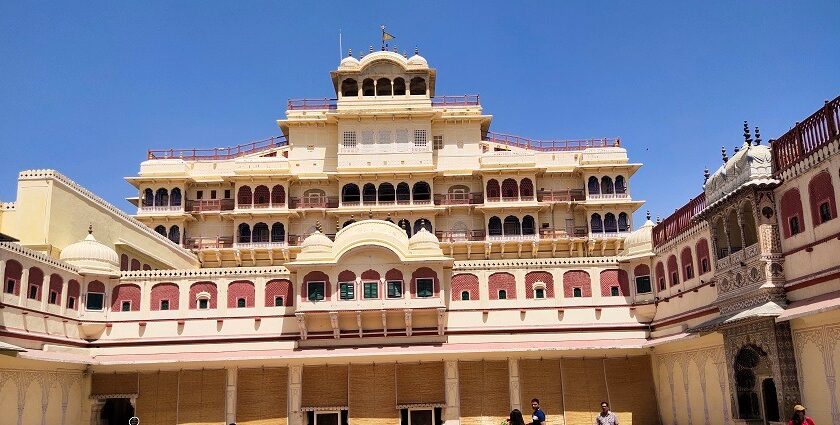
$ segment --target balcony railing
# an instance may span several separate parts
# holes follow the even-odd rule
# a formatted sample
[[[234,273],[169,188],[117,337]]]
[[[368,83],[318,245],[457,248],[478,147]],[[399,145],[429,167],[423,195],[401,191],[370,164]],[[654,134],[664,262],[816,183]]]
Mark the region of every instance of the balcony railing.
[[[836,138],[840,135],[840,95],[833,100],[827,103],[820,109],[780,137],[770,143],[774,164],[774,175],[778,175],[812,154]]]
[[[480,105],[480,98],[478,94],[473,95],[453,96],[437,96],[432,99],[432,107],[456,107],[475,106]]]
[[[586,226],[570,226],[564,229],[544,228],[539,229],[540,239],[560,239],[572,237],[586,237],[588,233],[588,230]]]
[[[477,241],[481,241],[485,240],[485,234],[484,230],[466,230],[462,231],[437,231],[435,234],[440,242],[450,242]]]
[[[680,234],[691,226],[691,219],[705,209],[706,205],[705,192],[701,192],[700,194],[654,227],[653,232],[654,247],[658,247]]]
[[[488,241],[536,241],[540,239],[540,235],[536,234],[512,234],[492,235],[488,235],[486,239]]]
[[[631,232],[629,230],[625,230],[610,232],[599,232],[594,230],[589,236],[595,239],[613,238],[620,237],[625,237],[629,236]]]
[[[138,213],[150,213],[173,212],[183,212],[183,205],[173,205],[155,206],[151,206],[141,205],[138,209]]]
[[[610,194],[589,194],[587,199],[594,200],[606,200],[621,199],[625,199],[629,198],[629,194],[625,193],[614,193]]]
[[[290,199],[290,208],[297,209],[314,209],[337,208],[339,204],[338,197],[314,197],[304,198],[294,197]]]
[[[287,247],[287,241],[275,241],[273,242],[236,242],[233,244],[233,248],[240,249],[257,249],[261,248],[266,249]]]
[[[221,160],[230,159],[245,155],[267,150],[273,148],[288,145],[288,142],[283,135],[231,147],[214,148],[204,149],[177,149],[149,150],[147,156],[148,160],[163,159],[180,159],[189,161],[202,160]]]
[[[233,245],[233,237],[187,237],[184,244],[185,248],[197,250],[206,249],[212,249],[231,248]]]
[[[236,208],[239,209],[281,209],[286,207],[286,202],[281,202],[279,203],[255,203],[251,204],[241,203],[237,203]]]
[[[620,147],[620,140],[616,138],[612,139],[608,138],[598,139],[572,140],[535,140],[513,135],[491,132],[487,131],[485,141],[515,147],[539,151],[580,151],[588,148],[609,147]]]
[[[483,193],[479,192],[474,192],[472,193],[458,193],[436,194],[434,197],[434,201],[435,205],[460,205],[479,204],[483,203]]]
[[[420,200],[416,199],[410,200],[370,200],[355,201],[341,201],[338,206],[343,207],[358,207],[381,206],[391,206],[395,205],[408,206],[421,206],[432,205],[432,199]]]
[[[287,110],[333,110],[337,109],[337,99],[333,98],[323,98],[321,99],[289,99],[287,103]]]
[[[187,209],[192,212],[198,213],[203,212],[223,211],[234,210],[234,199],[212,199],[210,200],[191,200],[187,201]]]
[[[583,201],[585,198],[585,193],[583,189],[569,189],[571,190],[547,191],[537,192],[537,197],[540,202],[562,202]]]
[[[300,246],[301,244],[309,235],[295,235],[291,234],[287,236],[287,242],[289,246]],[[334,240],[336,235],[333,233],[324,234],[330,239]]]
[[[529,196],[513,196],[491,197],[487,197],[486,200],[487,203],[506,202],[532,202],[536,200],[534,196]]]

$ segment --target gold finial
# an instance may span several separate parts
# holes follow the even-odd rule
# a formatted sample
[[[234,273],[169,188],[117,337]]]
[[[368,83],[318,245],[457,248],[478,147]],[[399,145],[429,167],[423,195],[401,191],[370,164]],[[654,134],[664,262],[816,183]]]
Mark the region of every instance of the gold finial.
[[[316,221],[315,226],[316,231],[320,233],[322,233],[322,227],[320,221]]]
[[[91,234],[93,233],[92,224],[93,223],[89,224],[88,233]]]
[[[762,140],[761,141],[760,131],[758,126],[756,126],[755,129],[755,138],[754,145],[756,146],[760,145]]]
[[[745,145],[749,147],[752,143],[752,139],[750,133],[749,126],[747,121],[744,121],[744,135]]]

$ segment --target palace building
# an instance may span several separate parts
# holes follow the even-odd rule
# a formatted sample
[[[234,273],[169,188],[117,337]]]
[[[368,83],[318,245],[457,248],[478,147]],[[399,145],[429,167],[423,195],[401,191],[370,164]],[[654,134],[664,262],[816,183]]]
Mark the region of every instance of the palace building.
[[[436,72],[422,56],[380,51],[344,58],[330,75],[336,98],[290,100],[278,125],[283,135],[231,148],[150,150],[137,175],[129,177],[135,214],[127,214],[54,170],[21,171],[15,201],[0,204],[0,273],[3,286],[0,313],[0,424],[120,425],[136,415],[142,424],[359,425],[499,425],[514,408],[530,414],[530,399],[539,398],[551,424],[591,424],[606,400],[623,424],[785,424],[795,404],[804,404],[818,423],[840,424],[840,394],[835,384],[840,331],[840,228],[835,200],[840,196],[840,98],[835,98],[768,145],[745,123],[744,134],[719,144],[740,143],[704,181],[702,192],[662,221],[632,222],[643,201],[632,197],[631,178],[639,168],[618,139],[540,141],[494,132],[477,95],[446,96],[435,93]]]

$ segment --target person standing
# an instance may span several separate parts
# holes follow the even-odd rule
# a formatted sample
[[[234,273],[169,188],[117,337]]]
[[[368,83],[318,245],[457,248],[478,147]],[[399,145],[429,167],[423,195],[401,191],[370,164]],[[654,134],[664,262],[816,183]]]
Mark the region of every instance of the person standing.
[[[789,425],[816,425],[812,418],[808,417],[805,413],[806,408],[802,405],[795,405],[794,408],[794,413],[790,421],[789,420]]]
[[[507,421],[508,425],[525,425],[524,419],[522,414],[520,410],[516,409],[515,409],[513,410],[512,410]]]
[[[531,405],[534,410],[532,417],[532,425],[544,425],[545,421],[546,421],[546,417],[544,413],[540,407],[540,403],[539,399],[535,398],[531,400]]]
[[[595,421],[595,425],[619,425],[619,422],[617,418],[614,413],[610,411],[608,402],[605,401],[601,403],[601,410],[600,414],[596,417]]]

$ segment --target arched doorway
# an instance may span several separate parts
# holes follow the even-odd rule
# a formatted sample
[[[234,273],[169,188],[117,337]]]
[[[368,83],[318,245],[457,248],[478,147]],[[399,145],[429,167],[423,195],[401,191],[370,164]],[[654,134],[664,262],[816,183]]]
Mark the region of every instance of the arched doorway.
[[[741,348],[735,357],[734,366],[735,381],[737,393],[737,410],[739,419],[756,420],[762,420],[766,423],[779,420],[779,408],[776,389],[766,352],[760,347],[750,344]]]
[[[100,415],[101,425],[119,425],[128,424],[130,418],[134,416],[134,408],[128,398],[110,398],[105,401]]]

